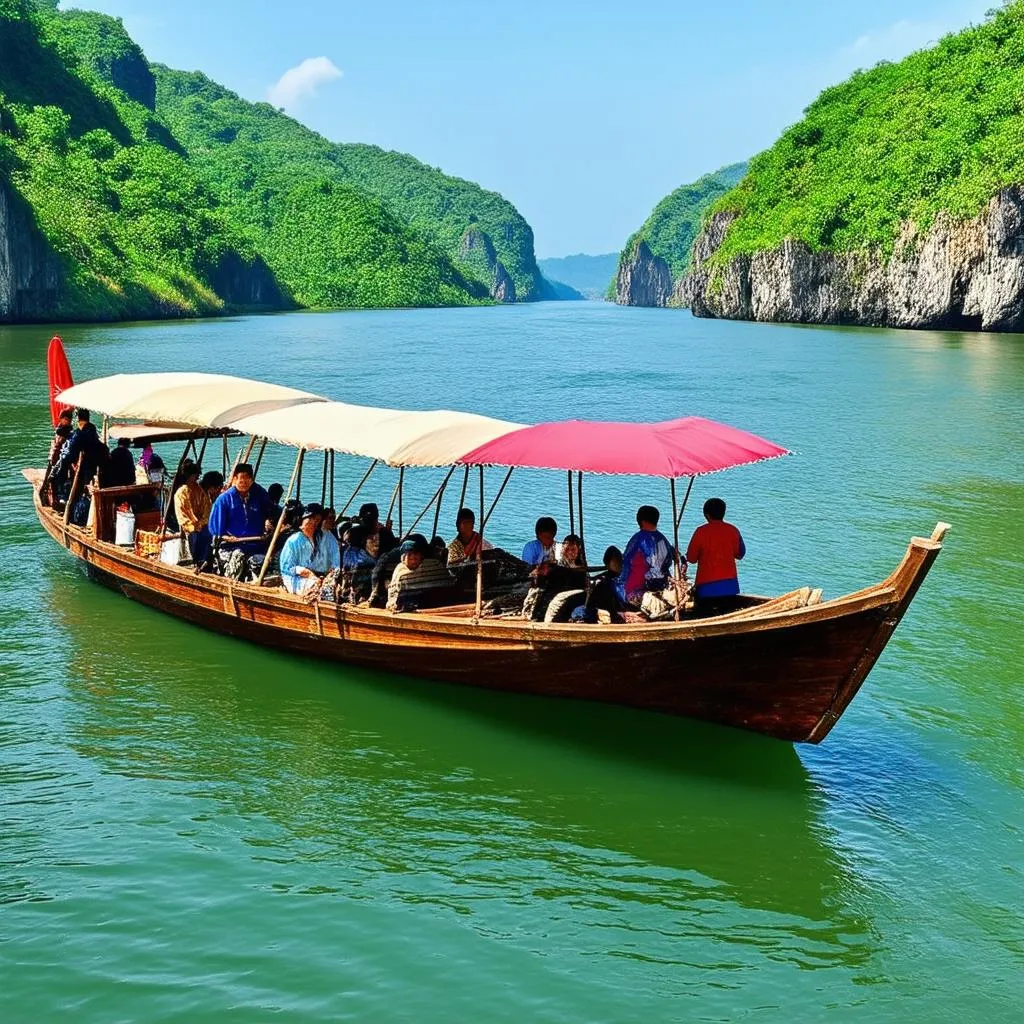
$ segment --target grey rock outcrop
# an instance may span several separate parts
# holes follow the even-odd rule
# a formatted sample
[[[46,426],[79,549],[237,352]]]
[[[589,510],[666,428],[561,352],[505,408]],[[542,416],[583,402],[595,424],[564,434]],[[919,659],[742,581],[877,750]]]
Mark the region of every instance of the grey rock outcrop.
[[[918,231],[913,224],[905,224],[889,258],[874,250],[851,252],[813,251],[803,242],[787,241],[776,249],[737,257],[721,268],[707,263],[720,246],[735,215],[721,212],[710,220],[694,244],[692,270],[675,285],[672,304],[687,305],[697,316],[782,322],[842,324],[915,328],[1017,331],[1024,329],[1024,185],[1001,189],[978,217],[962,221],[941,213],[927,231]]]
[[[646,241],[641,240],[633,245],[631,252],[621,259],[617,270],[615,300],[619,304],[626,305],[656,307],[665,306],[672,296],[672,280],[670,268],[664,259],[653,254]]]
[[[4,181],[0,179],[0,322],[16,322],[26,320],[42,320],[50,318],[57,312],[59,291],[63,276],[60,262],[36,226],[31,210],[16,192]]]
[[[465,231],[461,240],[459,252],[460,259],[475,277],[487,284],[491,298],[503,303],[512,303],[516,301],[516,290],[514,281],[503,264],[497,257],[493,242],[489,235],[478,227],[472,226]]]

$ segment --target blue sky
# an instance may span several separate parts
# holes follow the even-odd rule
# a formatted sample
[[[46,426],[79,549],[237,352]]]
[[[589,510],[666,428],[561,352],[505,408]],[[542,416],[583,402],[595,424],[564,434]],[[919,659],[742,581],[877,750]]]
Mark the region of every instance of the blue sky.
[[[515,204],[534,228],[539,257],[617,250],[660,198],[676,187],[726,163],[742,160],[771,144],[821,89],[883,59],[895,59],[971,22],[978,22],[998,0],[789,0],[785,3],[745,0],[723,3],[653,0],[638,3],[520,0],[512,4],[459,0],[290,0],[81,0],[75,4],[119,16],[152,60],[204,72],[251,100],[273,96],[296,117],[333,140],[367,142],[412,153],[426,162],[500,192]]]

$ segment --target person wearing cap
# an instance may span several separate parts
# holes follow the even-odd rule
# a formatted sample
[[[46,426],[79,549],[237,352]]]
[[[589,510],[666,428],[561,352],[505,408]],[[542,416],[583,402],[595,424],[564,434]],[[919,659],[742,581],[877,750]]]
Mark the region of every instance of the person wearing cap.
[[[289,537],[281,551],[280,560],[280,570],[283,586],[292,594],[304,594],[321,578],[334,569],[341,569],[340,551],[337,540],[333,535],[319,529],[323,516],[321,506],[310,504],[303,510],[299,529]]]
[[[455,580],[437,558],[433,557],[430,546],[424,537],[417,535],[415,539],[411,537],[399,546],[400,563],[396,566],[388,587],[387,608],[393,611],[408,610],[416,606],[426,591],[449,588]]]
[[[363,504],[360,508],[358,517],[363,526],[365,533],[365,550],[372,558],[376,559],[395,548],[398,542],[389,524],[381,524],[379,520],[379,510],[377,505],[373,502]]]
[[[200,483],[201,467],[187,459],[182,466],[179,485],[173,496],[173,506],[178,528],[185,538],[194,563],[198,566],[204,562],[210,545],[210,536],[208,525],[212,504],[208,495]]]

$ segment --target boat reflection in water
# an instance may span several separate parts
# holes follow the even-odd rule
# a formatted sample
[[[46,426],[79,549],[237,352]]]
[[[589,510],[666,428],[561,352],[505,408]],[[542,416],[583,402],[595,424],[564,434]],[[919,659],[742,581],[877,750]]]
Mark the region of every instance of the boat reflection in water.
[[[773,957],[798,960],[802,967],[857,965],[868,955],[864,916],[853,911],[859,886],[823,820],[823,800],[792,747],[725,728],[607,706],[493,693],[346,668],[343,687],[334,668],[244,646],[126,604],[78,580],[70,589],[54,588],[52,605],[70,636],[72,732],[77,753],[120,775],[170,787],[178,807],[162,842],[218,845],[229,840],[210,822],[227,820],[234,852],[255,886],[434,904],[473,916],[476,928],[485,927],[487,901],[542,908],[544,915],[583,915],[592,925],[624,926],[616,910],[628,908],[630,928],[663,941],[672,931],[774,946]],[[96,617],[109,612],[117,614],[120,643],[105,665],[90,654]],[[184,652],[180,657],[146,658],[158,650]]]

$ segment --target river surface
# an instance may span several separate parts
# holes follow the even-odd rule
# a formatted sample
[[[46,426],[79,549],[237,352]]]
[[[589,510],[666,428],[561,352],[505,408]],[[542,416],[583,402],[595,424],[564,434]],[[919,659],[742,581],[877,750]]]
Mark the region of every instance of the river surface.
[[[822,746],[797,748],[735,731],[620,709],[495,694],[394,678],[275,654],[174,621],[94,585],[36,525],[20,467],[40,464],[48,442],[44,326],[0,329],[0,1021],[166,1021],[654,1022],[669,1021],[1020,1021],[1024,996],[1024,856],[1022,630],[1024,337],[806,328],[693,320],[687,313],[566,303],[464,310],[297,314],[225,321],[61,327],[76,378],[163,368],[239,372],[370,404],[469,409],[521,421],[569,417],[655,419],[698,413],[753,430],[790,447],[796,456],[698,480],[682,531],[688,536],[704,498],[719,493],[746,537],[745,589],[772,594],[809,583],[835,595],[881,579],[900,559],[908,539],[947,519],[954,527],[929,579],[854,704]],[[669,504],[663,481],[600,478],[586,481],[586,534],[591,553],[627,539],[637,503]],[[524,473],[512,480],[495,515],[493,538],[517,548],[546,511],[566,523],[564,476]],[[368,490],[386,506],[395,476],[383,471]],[[430,492],[438,474],[410,474],[413,496]],[[290,461],[282,451],[260,476],[286,478]],[[362,464],[338,465],[339,492],[359,477]],[[453,498],[441,523],[450,536]]]

